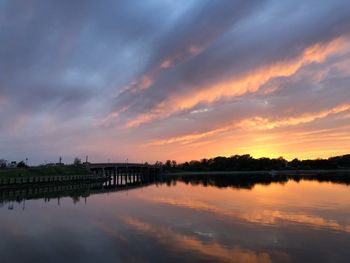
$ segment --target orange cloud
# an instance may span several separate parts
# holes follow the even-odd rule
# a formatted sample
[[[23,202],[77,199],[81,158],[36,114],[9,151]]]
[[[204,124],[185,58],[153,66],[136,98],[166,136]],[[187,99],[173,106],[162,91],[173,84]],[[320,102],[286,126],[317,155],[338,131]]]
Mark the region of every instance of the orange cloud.
[[[193,57],[197,55],[204,49],[203,47],[195,46],[190,46],[188,49],[183,51],[184,52],[179,52],[179,53],[171,57],[167,58],[160,64],[160,68],[165,69],[172,67],[176,64],[177,64],[191,57]]]
[[[125,126],[128,127],[135,127],[148,122],[158,119],[162,119],[168,117],[174,113],[179,111],[191,109],[196,105],[200,103],[205,103],[209,104],[222,99],[226,99],[242,95],[246,93],[256,92],[261,86],[269,80],[276,77],[285,77],[293,75],[299,69],[304,65],[310,63],[315,62],[319,63],[325,60],[328,56],[341,53],[350,49],[349,40],[342,38],[338,38],[326,44],[316,44],[306,49],[301,56],[293,60],[278,63],[260,68],[247,74],[231,80],[221,82],[198,91],[197,90],[189,94],[174,96],[156,106],[155,107],[156,111],[152,110],[148,113],[141,114]]]
[[[102,126],[107,127],[109,126],[111,121],[117,119],[120,115],[122,113],[126,112],[128,109],[128,107],[125,107],[117,111],[112,112],[106,116],[106,117],[101,120],[97,120],[95,123],[96,126]]]
[[[125,124],[126,129],[127,128],[131,128],[136,127],[144,123],[146,123],[152,120],[157,116],[163,112],[163,110],[165,107],[164,103],[160,103],[155,107],[150,111],[151,112],[141,114],[137,117],[130,121]]]
[[[197,140],[212,136],[219,133],[226,131],[230,128],[226,127],[224,128],[220,128],[212,130],[207,132],[199,133],[188,134],[188,135],[172,137],[168,139],[160,140],[156,140],[152,142],[151,142],[147,145],[163,145],[177,143],[181,143],[183,144],[191,142]]]
[[[310,122],[323,118],[327,117],[332,114],[336,114],[345,112],[350,110],[350,104],[343,104],[320,112],[312,113],[306,113],[299,116],[291,117],[284,118],[279,120],[271,120],[267,118],[257,117],[242,120],[237,123],[234,123],[223,126],[223,127],[199,133],[195,133],[179,136],[177,136],[165,139],[152,141],[146,144],[148,146],[152,145],[156,146],[179,143],[182,144],[190,143],[198,140],[210,137],[215,136],[222,133],[236,129],[261,130],[269,130],[281,127],[289,126],[293,126]]]
[[[192,46],[188,49],[188,53],[192,55],[196,55],[200,53],[200,52],[204,49],[198,46]]]
[[[191,57],[198,55],[203,49],[203,48],[196,46],[190,46],[189,48],[172,56],[167,57],[158,65],[150,69],[147,73],[143,75],[138,79],[133,80],[127,85],[122,89],[120,93],[127,91],[132,91],[130,92],[135,93],[140,91],[149,89],[153,84],[161,72]]]
[[[169,59],[167,59],[162,62],[160,67],[163,68],[167,68],[171,67],[172,63],[173,62]]]
[[[344,105],[340,105],[333,108],[329,109],[316,113],[307,113],[300,116],[292,117],[274,121],[267,118],[255,117],[251,119],[247,119],[240,122],[237,126],[246,129],[268,130],[285,126],[292,126],[305,123],[311,122],[317,119],[325,118],[330,115],[344,112],[350,110],[350,104],[346,104]]]
[[[146,74],[142,75],[140,79],[133,80],[127,85],[123,88],[121,90],[119,93],[124,93],[122,92],[130,91],[131,93],[135,93],[140,91],[148,89],[154,82],[155,74],[153,71]],[[118,96],[117,94],[116,98]]]

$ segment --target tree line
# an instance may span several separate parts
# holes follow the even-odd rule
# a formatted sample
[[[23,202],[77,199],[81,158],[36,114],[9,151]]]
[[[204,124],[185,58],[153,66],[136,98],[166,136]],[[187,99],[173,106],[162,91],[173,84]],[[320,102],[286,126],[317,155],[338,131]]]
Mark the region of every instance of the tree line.
[[[163,165],[164,171],[253,171],[276,170],[301,170],[348,169],[350,168],[350,154],[341,156],[331,157],[327,159],[301,160],[296,158],[291,161],[288,161],[282,157],[276,158],[254,158],[248,154],[243,155],[235,155],[228,157],[217,157],[209,159],[194,160],[178,164],[173,160],[167,160]]]

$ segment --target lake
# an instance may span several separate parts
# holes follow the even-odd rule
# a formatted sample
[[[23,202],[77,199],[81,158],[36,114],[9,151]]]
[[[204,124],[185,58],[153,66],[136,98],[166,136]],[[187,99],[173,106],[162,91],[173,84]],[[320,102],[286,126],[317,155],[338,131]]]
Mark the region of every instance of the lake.
[[[75,195],[66,190],[59,199],[55,194],[37,192],[36,197],[26,200],[19,197],[3,198],[0,209],[0,262],[206,262],[350,262],[350,188],[348,183],[311,180],[287,180],[250,183],[246,181],[232,180],[213,175],[200,178],[185,177],[133,187],[116,188],[105,191],[80,189]]]

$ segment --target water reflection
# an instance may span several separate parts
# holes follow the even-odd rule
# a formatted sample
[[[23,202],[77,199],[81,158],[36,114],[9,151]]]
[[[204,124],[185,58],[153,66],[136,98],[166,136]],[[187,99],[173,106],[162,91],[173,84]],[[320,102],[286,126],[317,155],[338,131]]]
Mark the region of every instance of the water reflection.
[[[231,262],[234,260],[237,262],[271,262],[270,256],[266,253],[257,253],[254,251],[246,249],[242,249],[238,247],[228,248],[216,242],[206,243],[190,235],[179,234],[169,228],[156,226],[139,220],[134,218],[126,218],[124,222],[132,227],[145,234],[152,237],[165,246],[170,247],[176,250],[180,250],[193,251],[203,257],[210,257],[216,260],[224,262]]]
[[[350,255],[348,248],[350,241],[350,191],[348,179],[343,176],[329,177],[301,176],[297,178],[290,176],[253,177],[218,175],[210,176],[190,176],[164,177],[152,182],[136,182],[126,186],[107,183],[64,185],[40,185],[16,189],[0,189],[1,206],[0,211],[0,252],[1,262],[41,261],[50,262],[97,262],[232,262],[348,262]]]
[[[225,174],[199,175],[188,174],[175,176],[170,176],[166,178],[166,183],[169,185],[176,185],[176,182],[182,182],[193,185],[212,186],[223,188],[230,187],[240,189],[252,189],[256,184],[263,185],[269,185],[273,183],[277,183],[284,184],[290,180],[297,182],[304,180],[314,181],[321,182],[327,182],[331,183],[340,184],[350,185],[350,176],[342,174],[316,174],[275,174],[277,175],[259,174],[256,175],[252,174],[239,174],[235,175]]]

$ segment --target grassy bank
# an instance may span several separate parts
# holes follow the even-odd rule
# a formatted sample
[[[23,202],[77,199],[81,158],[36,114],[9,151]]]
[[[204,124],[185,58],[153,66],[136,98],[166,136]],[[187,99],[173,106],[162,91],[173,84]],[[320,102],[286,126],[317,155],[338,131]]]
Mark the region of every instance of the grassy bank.
[[[6,178],[10,177],[12,178],[16,177],[49,176],[67,176],[71,175],[78,176],[83,176],[90,175],[90,172],[85,168],[72,165],[65,165],[65,166],[43,167],[18,168],[12,169],[0,169],[0,178]]]

